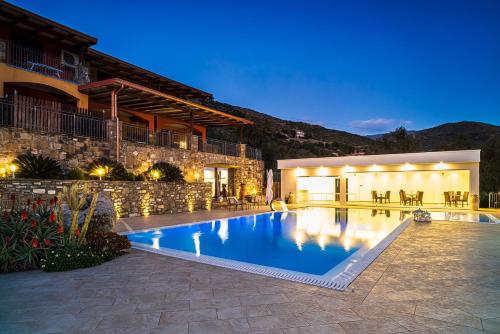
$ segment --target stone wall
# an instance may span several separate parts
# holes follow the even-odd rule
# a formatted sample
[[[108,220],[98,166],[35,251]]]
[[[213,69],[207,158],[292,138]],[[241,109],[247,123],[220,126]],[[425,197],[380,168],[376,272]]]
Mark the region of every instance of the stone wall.
[[[120,142],[120,160],[128,170],[136,173],[143,172],[156,162],[165,161],[177,165],[183,172],[187,181],[192,182],[196,181],[203,182],[203,167],[219,167],[234,168],[234,195],[238,195],[240,191],[240,184],[244,182],[246,193],[263,192],[263,172],[264,166],[262,161],[245,158],[245,145],[240,145],[241,156],[236,157],[196,151],[195,147],[191,150],[161,147],[125,141]],[[77,137],[64,135],[36,133],[21,129],[0,128],[0,168],[5,167],[19,154],[30,152],[50,156],[58,160],[64,165],[71,168],[78,167],[84,168],[92,161],[103,156],[116,159],[116,149],[112,141],[96,140],[85,137]]]
[[[11,193],[15,193],[20,202],[24,202],[28,199],[32,200],[40,197],[46,201],[61,191],[65,185],[70,185],[75,182],[85,185],[92,191],[101,191],[113,200],[115,208],[119,217],[142,216],[156,214],[165,214],[209,209],[211,201],[211,189],[209,184],[201,183],[169,182],[142,182],[120,181],[77,181],[17,179],[13,180],[0,180],[0,194],[3,204],[9,201]]]

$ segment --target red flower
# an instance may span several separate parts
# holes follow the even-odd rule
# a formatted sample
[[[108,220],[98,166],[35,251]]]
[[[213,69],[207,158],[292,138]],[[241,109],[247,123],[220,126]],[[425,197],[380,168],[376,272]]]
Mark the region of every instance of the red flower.
[[[59,225],[57,229],[57,233],[59,234],[63,234],[64,232],[64,226],[60,225]]]
[[[75,232],[75,234],[78,238],[80,235],[80,229],[76,229]]]
[[[36,220],[32,219],[31,221],[31,225],[33,229],[36,229],[38,224]]]
[[[32,249],[33,248],[37,248],[39,247],[39,243],[38,240],[39,239],[33,238],[31,242]]]
[[[44,239],[44,243],[45,247],[49,247],[51,242],[50,240],[46,239]]]
[[[14,202],[16,201],[16,196],[13,192],[10,197],[11,201]]]
[[[28,218],[28,214],[26,210],[22,210],[21,215],[20,213],[20,217],[22,221],[26,221]]]
[[[38,205],[42,205],[43,203],[43,201],[39,196],[36,201],[37,206]]]
[[[51,198],[49,202],[49,204],[52,208],[54,206],[55,202],[53,198]]]
[[[49,218],[50,223],[51,222],[55,222],[56,220],[56,215],[54,211],[51,211]]]

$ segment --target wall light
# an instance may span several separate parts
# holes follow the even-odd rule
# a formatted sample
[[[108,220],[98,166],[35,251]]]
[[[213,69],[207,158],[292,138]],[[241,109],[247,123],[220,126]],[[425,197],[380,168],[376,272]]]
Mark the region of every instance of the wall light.
[[[401,170],[406,171],[410,171],[415,169],[413,165],[412,165],[407,162],[408,163],[405,163],[402,167],[401,165]]]
[[[369,169],[369,170],[374,172],[379,171],[383,170],[382,169],[381,167],[376,164],[373,164]]]
[[[324,176],[328,175],[328,170],[325,168],[321,166],[321,167],[318,168],[317,173],[320,176]]]
[[[194,176],[197,182],[199,181],[200,175],[198,172],[195,172]]]
[[[435,165],[434,169],[439,170],[443,170],[447,169],[446,163],[445,165],[443,162],[439,162],[439,163]]]
[[[348,165],[347,165],[343,168],[343,172],[346,173],[353,172],[354,170],[354,168]]]
[[[295,171],[295,175],[298,176],[304,176],[305,174],[305,170],[303,168],[297,167]]]

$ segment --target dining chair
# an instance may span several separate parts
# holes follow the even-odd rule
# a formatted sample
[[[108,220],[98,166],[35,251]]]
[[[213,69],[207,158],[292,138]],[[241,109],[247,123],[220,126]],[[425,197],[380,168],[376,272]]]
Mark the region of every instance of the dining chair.
[[[444,192],[445,202],[445,206],[448,205],[451,207],[452,205],[452,201],[450,193],[451,192]],[[453,202],[457,203],[454,200],[453,201]]]
[[[371,193],[372,197],[372,201],[373,203],[377,203],[377,192],[374,190],[372,190]]]
[[[415,202],[416,200],[416,204],[417,206],[420,202],[420,205],[424,206],[423,205],[423,196],[424,192],[422,191],[417,191],[416,197]]]
[[[386,191],[384,199],[385,203],[390,203],[390,195],[391,191]]]
[[[461,197],[460,201],[462,205],[463,208],[464,204],[465,202],[466,206],[468,206],[468,202],[469,192],[467,191],[466,190],[463,194],[462,199]]]
[[[407,203],[411,203],[411,198],[409,198],[406,194],[404,190],[400,190],[400,204],[402,204],[406,205]]]

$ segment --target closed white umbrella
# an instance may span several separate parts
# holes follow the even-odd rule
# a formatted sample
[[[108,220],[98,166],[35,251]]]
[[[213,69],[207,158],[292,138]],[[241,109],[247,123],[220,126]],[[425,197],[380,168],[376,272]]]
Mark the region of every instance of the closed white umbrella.
[[[273,197],[273,173],[272,169],[269,169],[267,172],[267,178],[266,197],[266,203],[270,203],[272,201]]]

